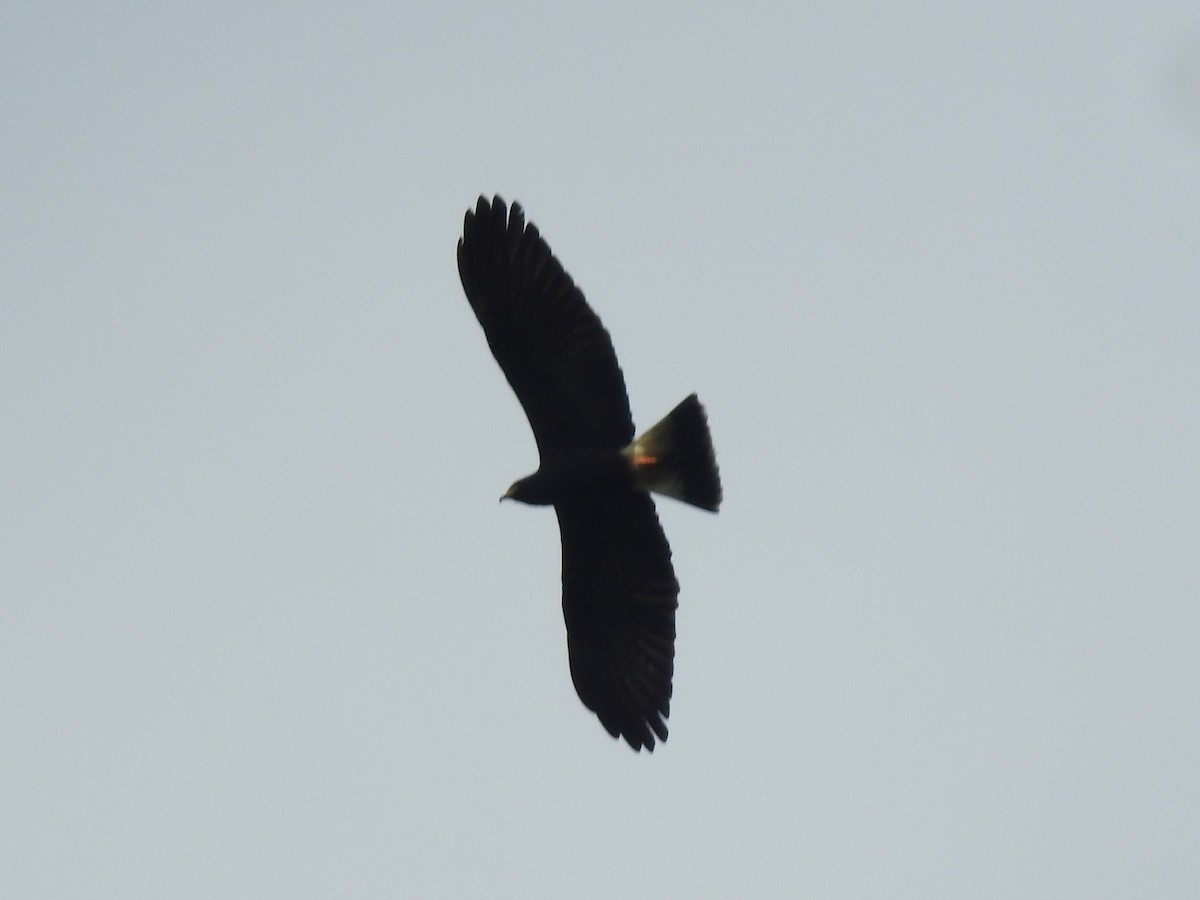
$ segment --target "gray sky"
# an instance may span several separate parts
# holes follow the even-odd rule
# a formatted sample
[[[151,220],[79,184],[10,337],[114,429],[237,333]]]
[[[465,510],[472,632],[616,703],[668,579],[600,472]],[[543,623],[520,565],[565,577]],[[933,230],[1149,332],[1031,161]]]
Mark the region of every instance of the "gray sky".
[[[1200,11],[1187,3],[613,4],[585,13],[556,4],[130,4],[6,4],[0,18],[0,893],[13,897],[1192,897],[1200,878],[1200,78]],[[461,294],[453,259],[463,212],[482,191],[521,201],[611,330],[641,427],[695,389],[708,407],[726,491],[720,516],[660,502],[682,587],[671,740],[651,757],[612,741],[575,697],[566,666],[554,515],[495,501],[537,459],[530,431]]]

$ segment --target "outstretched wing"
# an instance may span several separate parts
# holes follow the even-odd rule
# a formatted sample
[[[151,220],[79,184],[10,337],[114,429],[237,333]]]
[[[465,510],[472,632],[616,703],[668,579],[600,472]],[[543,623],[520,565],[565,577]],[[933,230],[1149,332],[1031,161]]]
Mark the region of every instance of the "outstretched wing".
[[[498,195],[492,202],[481,196],[475,209],[466,212],[462,239],[458,243],[458,267],[464,291],[483,329],[490,348],[527,415],[543,461],[584,449],[621,448],[633,439],[633,425],[625,385],[609,335],[533,224],[526,225],[520,204],[512,203],[511,213]]]
[[[633,748],[653,750],[656,737],[665,742],[672,685],[676,611],[679,588],[671,563],[671,552],[648,493],[629,490],[601,490],[556,505],[563,552],[563,603],[571,673],[578,695],[611,735],[623,737]]]

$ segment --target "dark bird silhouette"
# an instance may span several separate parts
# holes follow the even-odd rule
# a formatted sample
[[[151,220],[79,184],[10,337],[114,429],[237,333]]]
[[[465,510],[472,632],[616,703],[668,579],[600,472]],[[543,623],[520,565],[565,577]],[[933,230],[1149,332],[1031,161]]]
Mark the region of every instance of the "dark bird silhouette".
[[[623,737],[636,751],[666,740],[674,661],[675,617],[679,588],[671,562],[671,553],[649,492],[664,494],[715,512],[723,496],[705,412],[694,393],[636,440],[624,381],[608,332],[517,202],[509,209],[498,195],[492,202],[481,196],[474,210],[467,211],[457,253],[461,283],[495,357],[528,417],[540,455],[538,471],[515,482],[502,497],[556,508],[562,548],[562,598],[571,675],[579,697],[613,737]]]

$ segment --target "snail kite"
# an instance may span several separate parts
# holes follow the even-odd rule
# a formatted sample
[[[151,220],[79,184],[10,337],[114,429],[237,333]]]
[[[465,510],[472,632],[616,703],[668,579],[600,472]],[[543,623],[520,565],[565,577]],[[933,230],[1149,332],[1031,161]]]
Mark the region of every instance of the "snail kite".
[[[671,693],[678,587],[669,548],[649,492],[663,494],[715,512],[723,496],[704,409],[693,394],[636,440],[625,384],[609,335],[534,225],[526,222],[520,204],[482,198],[467,212],[457,254],[461,283],[494,355],[528,417],[540,455],[538,471],[514,483],[502,497],[538,505],[553,505],[559,521],[562,550],[562,599],[571,675],[579,697],[613,737],[622,737],[636,750],[653,750],[656,738],[665,742]]]

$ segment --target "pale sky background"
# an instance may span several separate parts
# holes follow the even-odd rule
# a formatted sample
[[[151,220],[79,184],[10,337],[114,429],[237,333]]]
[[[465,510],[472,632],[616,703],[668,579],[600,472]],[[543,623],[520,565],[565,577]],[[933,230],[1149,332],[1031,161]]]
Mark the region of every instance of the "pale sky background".
[[[1181,2],[597,4],[589,12],[558,3],[126,4],[4,3],[0,19],[0,895],[15,898],[470,897],[1195,898],[1200,872],[1200,6]],[[496,501],[537,460],[531,433],[460,291],[453,255],[465,208],[493,191],[522,202],[612,332],[641,428],[695,389],[709,410],[726,492],[720,516],[660,501],[682,588],[671,740],[650,757],[611,740],[575,697],[566,665],[554,514]]]

